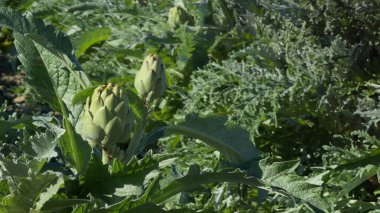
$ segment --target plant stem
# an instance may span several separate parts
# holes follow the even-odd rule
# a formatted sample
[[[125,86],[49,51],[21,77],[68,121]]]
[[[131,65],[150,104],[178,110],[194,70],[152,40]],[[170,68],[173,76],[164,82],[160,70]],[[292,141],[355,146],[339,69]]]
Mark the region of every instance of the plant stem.
[[[102,149],[102,161],[104,165],[105,165],[109,163],[109,153],[106,151],[108,150]]]
[[[131,142],[128,147],[127,150],[126,154],[126,158],[125,160],[127,164],[130,160],[131,160],[134,155],[138,154],[137,151],[138,153],[139,144],[143,136],[144,129],[147,124],[149,113],[148,113],[144,115],[144,116],[141,120],[139,119],[136,120],[135,124],[135,128]],[[145,104],[146,109],[148,108]]]

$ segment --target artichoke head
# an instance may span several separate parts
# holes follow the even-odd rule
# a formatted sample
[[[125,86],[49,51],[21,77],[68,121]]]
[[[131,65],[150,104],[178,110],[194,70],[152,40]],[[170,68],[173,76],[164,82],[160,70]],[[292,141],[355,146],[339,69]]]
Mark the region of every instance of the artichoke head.
[[[140,69],[136,74],[135,78],[134,85],[140,97],[145,100],[146,103],[150,104],[153,100],[163,96],[166,88],[166,78],[165,73],[164,66],[160,57],[156,54],[150,54],[146,56]]]
[[[180,25],[186,23],[187,21],[189,25],[193,25],[194,24],[194,20],[193,18],[186,10],[179,6],[175,6],[171,8],[170,8],[168,16],[168,24],[173,28],[178,28]]]
[[[117,143],[125,143],[129,141],[129,137],[132,127],[134,121],[133,114],[129,106],[127,95],[123,89],[116,85],[110,84],[97,87],[93,92],[91,96],[87,98],[84,110],[82,131],[84,138],[86,138],[92,147],[98,146],[105,147],[109,147]]]

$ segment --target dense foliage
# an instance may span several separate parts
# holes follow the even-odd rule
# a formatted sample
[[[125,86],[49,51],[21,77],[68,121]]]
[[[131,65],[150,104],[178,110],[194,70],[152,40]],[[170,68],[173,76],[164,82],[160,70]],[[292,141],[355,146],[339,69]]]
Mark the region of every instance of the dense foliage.
[[[217,0],[164,0],[160,1],[104,0],[91,1],[73,0],[45,0],[11,1],[3,0],[0,12],[0,24],[4,27],[0,33],[1,49],[1,70],[7,69],[14,73],[26,73],[25,84],[13,89],[15,95],[26,97],[22,105],[5,101],[0,108],[1,176],[0,186],[1,212],[76,212],[181,211],[324,212],[375,212],[379,210],[380,168],[379,100],[380,88],[380,2],[367,0],[295,0]],[[110,81],[127,90],[129,102],[136,120],[131,140],[117,149],[108,165],[102,162],[101,152],[87,144],[80,130],[82,125],[83,102],[92,92],[95,87]],[[167,89],[163,98],[147,105],[135,94],[134,79],[145,57],[151,53],[158,53],[165,67]]]

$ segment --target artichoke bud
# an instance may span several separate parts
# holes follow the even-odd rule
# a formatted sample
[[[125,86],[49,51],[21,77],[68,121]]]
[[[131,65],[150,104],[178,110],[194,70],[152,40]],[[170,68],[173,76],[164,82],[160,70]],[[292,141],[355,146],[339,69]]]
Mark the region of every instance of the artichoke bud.
[[[121,134],[121,138],[129,138],[131,131],[132,133],[133,120],[134,122],[133,118],[133,114],[129,108],[128,114],[127,112],[127,117],[124,131],[122,135]],[[121,143],[125,143],[125,141],[120,141],[122,142],[118,142]]]
[[[171,8],[170,8],[168,16],[168,24],[173,28],[178,28],[181,24],[185,24],[186,22],[190,25],[192,25],[194,24],[194,20],[193,18],[186,10],[179,6],[175,6]]]
[[[163,96],[166,88],[166,78],[165,73],[164,66],[160,57],[156,54],[150,54],[146,56],[140,69],[136,74],[134,85],[140,97],[144,99],[146,103],[150,104],[153,100],[159,98]]]
[[[134,120],[132,111],[131,111],[126,93],[118,85],[108,84],[97,87],[93,92],[91,96],[87,98],[86,103],[84,108],[82,132],[84,137],[92,147],[98,146],[105,147],[110,147],[117,143],[124,143],[128,142]]]

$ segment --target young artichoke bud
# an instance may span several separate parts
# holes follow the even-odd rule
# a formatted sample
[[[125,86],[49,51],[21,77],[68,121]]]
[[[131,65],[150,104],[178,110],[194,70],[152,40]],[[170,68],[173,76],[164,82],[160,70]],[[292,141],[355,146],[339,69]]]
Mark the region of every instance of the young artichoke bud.
[[[103,85],[96,88],[91,96],[87,98],[86,103],[84,108],[82,132],[84,136],[92,147],[99,146],[104,147],[110,147],[116,143],[124,143],[128,141],[134,119],[133,114],[129,106],[128,99],[126,94],[123,89],[116,85],[110,84]]]
[[[192,16],[185,11],[182,7],[178,6],[173,6],[175,7],[170,8],[168,16],[168,24],[174,29],[179,27],[180,25],[186,23],[187,21],[189,25],[193,25],[194,24],[194,20]]]
[[[152,103],[153,100],[163,96],[166,88],[166,78],[165,73],[164,66],[160,57],[156,54],[150,54],[146,56],[140,69],[136,74],[135,78],[134,85],[140,97],[148,104]]]

